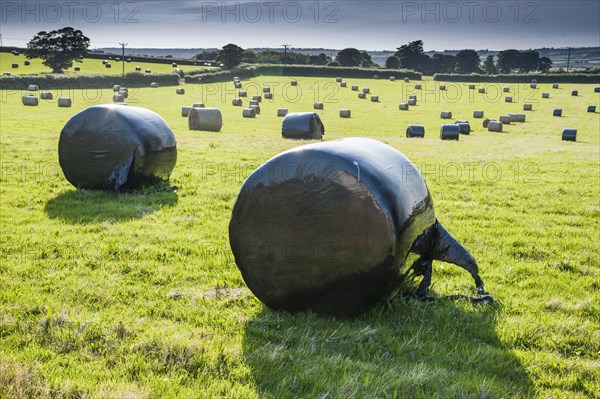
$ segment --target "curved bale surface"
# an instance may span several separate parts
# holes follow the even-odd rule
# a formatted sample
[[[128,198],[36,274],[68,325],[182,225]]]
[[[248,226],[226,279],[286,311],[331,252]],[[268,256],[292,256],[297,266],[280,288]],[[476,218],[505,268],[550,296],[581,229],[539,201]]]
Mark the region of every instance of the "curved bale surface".
[[[459,128],[459,133],[462,134],[466,135],[470,135],[471,130],[470,125],[469,123],[459,122],[461,123],[456,123]]]
[[[188,117],[191,109],[193,108],[190,106],[183,106],[181,112],[182,117]]]
[[[477,110],[473,112],[473,118],[475,118],[480,119],[484,117],[484,111],[482,110]]]
[[[68,97],[60,97],[58,100],[57,105],[58,103],[58,107],[63,107],[68,108],[72,106],[72,100]]]
[[[486,118],[483,122],[483,126],[484,128],[488,128],[488,124],[492,121],[496,121],[495,119]]]
[[[424,126],[420,125],[409,125],[406,130],[406,137],[409,138],[418,137],[422,138],[425,134],[425,130]]]
[[[451,119],[452,117],[452,112],[450,111],[442,111],[440,115],[441,119]]]
[[[351,118],[351,110],[349,109],[341,109],[340,112],[340,117],[343,118]]]
[[[490,120],[487,126],[489,132],[502,132],[503,128],[503,124],[500,122],[494,120]]]
[[[189,130],[195,130],[217,132],[221,130],[223,124],[222,115],[219,109],[215,108],[197,108],[193,107],[189,112],[188,119],[188,126]]]
[[[587,112],[590,113],[595,113],[596,111],[596,106],[594,105],[589,105],[587,108]]]
[[[279,117],[283,117],[287,115],[288,113],[288,109],[286,108],[279,108],[277,111],[277,116]]]
[[[313,112],[303,112],[299,113],[290,113],[286,115],[282,123],[282,137],[292,139],[297,139],[320,140],[325,133],[325,128],[318,114]]]
[[[39,103],[39,99],[34,95],[25,95],[22,97],[22,101],[23,105],[28,106],[38,106]]]
[[[567,129],[563,129],[562,136],[562,140],[565,141],[576,141],[577,131],[577,129],[565,128]]]
[[[176,90],[176,94],[180,95],[184,95],[185,93],[185,89],[183,88],[177,88]]]
[[[53,98],[53,94],[50,92],[40,92],[40,98],[46,100],[52,100]]]
[[[256,116],[256,110],[253,108],[245,108],[242,113],[242,116],[245,118],[255,118]]]
[[[458,125],[454,124],[443,124],[440,129],[440,138],[443,140],[459,140],[460,133],[460,129]]]
[[[401,110],[405,111],[409,110],[409,104],[405,103],[400,103],[399,106],[399,110]]]
[[[525,103],[523,106],[523,110],[527,111],[531,111],[532,109],[532,104],[530,103]]]
[[[147,109],[136,107],[125,107],[114,105],[97,105],[86,109],[73,116],[62,129],[58,147],[60,165],[67,180],[76,187],[91,189],[102,189],[119,191],[123,187],[132,188],[145,184],[168,179],[176,163],[177,155],[175,135],[161,116]]]
[[[391,293],[414,269],[426,275],[417,293],[426,295],[431,275],[431,259],[445,260],[469,269],[481,294],[485,295],[475,259],[436,220],[432,199],[422,176],[408,158],[388,145],[367,138],[349,138],[334,141],[304,145],[279,154],[254,171],[244,183],[234,205],[229,226],[230,244],[238,267],[249,289],[267,306],[292,312],[308,310],[335,316],[353,316],[362,312]],[[407,260],[410,253],[416,254],[414,262]]]

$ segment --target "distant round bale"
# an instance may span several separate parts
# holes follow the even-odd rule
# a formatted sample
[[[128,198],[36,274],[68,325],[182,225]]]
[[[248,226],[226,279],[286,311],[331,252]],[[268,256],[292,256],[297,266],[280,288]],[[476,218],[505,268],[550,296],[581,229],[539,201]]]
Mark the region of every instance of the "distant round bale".
[[[358,94],[358,98],[362,99],[366,99],[366,93],[362,92],[359,92]]]
[[[347,83],[345,82],[340,82],[340,87],[345,88],[347,87]]]
[[[141,71],[141,67],[140,66],[136,66],[135,69],[135,71],[139,71],[137,72]]]
[[[144,184],[168,179],[176,163],[177,153],[175,136],[165,121],[157,114],[147,109],[135,107],[127,107],[105,104],[90,107],[72,117],[61,131],[58,147],[59,162],[66,178],[74,187],[90,189],[103,189],[119,191],[122,187],[134,188]]]
[[[389,80],[391,81],[395,81],[396,80],[395,76],[389,76]]]
[[[415,98],[409,97],[409,99],[407,101],[408,105],[412,106],[416,106],[417,104],[417,99]]]
[[[102,63],[104,66],[107,62],[108,64],[108,59],[107,61],[106,59],[102,61]]]
[[[446,89],[446,85],[440,85],[439,88],[440,91],[445,91]]]
[[[487,124],[488,131],[495,132],[502,132],[503,130],[503,124],[500,122],[494,120],[490,120],[488,126]]]
[[[409,125],[406,130],[406,137],[409,138],[420,137],[420,138],[424,137],[425,133],[425,129],[424,126],[420,125]]]
[[[252,100],[249,102],[249,106],[259,106],[260,104],[258,100]]]
[[[358,91],[359,89],[359,87],[355,85],[354,85],[351,87],[352,91]]]
[[[106,63],[105,66],[105,68],[109,69],[113,66],[109,63]]]
[[[118,92],[121,88],[121,86],[117,84],[115,84],[112,89],[114,90],[112,91]]]
[[[205,108],[205,104],[201,102],[197,103],[195,103],[191,106],[194,108]]]
[[[122,95],[126,100],[128,97],[128,89],[123,87],[118,91],[118,94]]]
[[[451,119],[452,117],[452,112],[450,111],[442,111],[440,116],[442,120],[443,119]]]
[[[24,66],[30,66],[30,64],[31,64],[29,60],[25,60],[24,62]]]
[[[484,88],[479,88],[478,91],[480,93],[485,93],[486,91],[486,89]]]
[[[405,103],[400,103],[399,105],[399,109],[405,111],[409,110],[409,104]]]
[[[19,64],[17,63],[12,63],[11,67],[14,69],[17,69],[19,66]]]
[[[12,75],[8,72],[3,72],[3,76],[10,76]]]
[[[221,111],[216,108],[192,108],[189,113],[188,118],[188,126],[189,130],[195,130],[217,132],[221,130],[223,123]]]
[[[503,90],[503,92],[510,92],[510,88],[508,87],[504,87]]]
[[[63,107],[68,108],[72,106],[72,100],[68,97],[60,97],[58,100],[58,107]]]
[[[290,139],[309,139],[307,140],[315,139],[320,140],[324,134],[325,130],[324,126],[318,114],[313,112],[303,112],[301,113],[289,113],[284,119],[282,123],[282,137]]]
[[[422,85],[420,84],[416,84],[415,87],[416,90],[420,90],[422,89]]]
[[[316,109],[319,110],[323,110],[324,108],[324,104],[321,102],[315,102],[313,106],[315,110]]]
[[[53,94],[50,92],[40,92],[40,99],[47,100],[52,100],[53,98]]]
[[[562,134],[562,140],[565,141],[576,141],[577,131],[577,129],[568,128],[564,128]]]
[[[233,78],[234,81],[238,81],[241,79],[237,76],[236,76],[234,77]]]
[[[264,86],[263,89],[263,93],[270,93],[270,86]]]
[[[245,91],[239,91],[238,93],[238,97],[247,97],[247,92]]]
[[[404,80],[405,83],[409,83],[410,81],[411,80],[407,77],[405,77]]]
[[[371,96],[371,101],[374,102],[379,102],[379,96],[377,96],[373,95],[375,96]]]
[[[152,69],[147,69],[146,68],[145,73],[149,74],[152,73],[151,70]]]
[[[232,105],[235,106],[243,106],[243,100],[240,98],[234,98],[232,101]]]
[[[340,77],[337,77],[336,80],[337,83],[340,83],[344,80]]]
[[[297,86],[298,82],[296,80],[292,80],[291,82],[291,86]]]
[[[156,82],[151,82],[150,87],[153,88],[158,88],[159,86],[160,85]]]
[[[176,94],[180,95],[184,95],[185,93],[185,89],[183,88],[177,88],[176,90]]]
[[[175,68],[179,65],[178,64],[174,62],[173,64],[172,62],[172,67],[176,67]]]
[[[193,108],[190,106],[183,106],[181,110],[181,116],[184,117],[188,117],[191,109]]]
[[[559,84],[558,83],[554,83],[553,85],[553,89],[558,89],[559,88]]]
[[[442,124],[440,130],[440,138],[443,140],[459,140],[460,133],[460,129],[458,125],[454,124]]]
[[[39,101],[37,97],[34,95],[25,95],[22,97],[22,101],[23,105],[28,106],[37,106],[39,105]]]
[[[549,93],[547,92],[543,92],[542,94],[542,98],[547,99],[550,97]]]
[[[511,103],[513,101],[513,97],[511,96],[506,96],[505,98],[505,102]]]
[[[511,119],[510,116],[506,115],[502,115],[499,117],[499,121],[503,124],[507,125],[511,123]]]
[[[475,90],[476,86],[474,84],[470,84],[469,86],[469,90]]]
[[[370,88],[363,88],[362,92],[366,94],[369,94],[370,92]]]
[[[39,86],[35,85],[29,85],[28,87],[28,91],[39,91]]]
[[[475,110],[473,113],[473,118],[475,118],[480,119],[484,117],[484,111],[482,110]]]
[[[509,119],[511,123],[516,122],[517,122],[518,118],[518,114],[514,113],[508,113]]]
[[[241,82],[234,82],[234,85],[236,89],[242,89],[243,86]]]
[[[578,96],[578,90],[573,90],[571,93],[572,96]]]
[[[523,106],[523,110],[527,111],[531,111],[532,109],[532,104],[530,103],[525,103]]]
[[[483,126],[484,128],[488,128],[489,123],[492,121],[497,121],[494,119],[485,118],[483,122]]]
[[[279,108],[277,111],[277,116],[279,117],[283,117],[287,115],[288,113],[288,109],[286,108]]]
[[[595,113],[596,111],[596,106],[594,105],[589,105],[587,108],[587,112],[590,113]]]
[[[562,115],[562,109],[554,109],[553,114],[553,116],[561,117]]]
[[[119,93],[115,93],[113,96],[113,102],[117,103],[119,102],[123,102],[125,101],[125,97],[121,94]]]
[[[242,114],[244,118],[255,118],[256,116],[256,110],[253,108],[245,108]]]
[[[251,108],[255,110],[256,115],[259,115],[261,113],[261,109],[259,105],[250,105],[249,108]]]
[[[455,124],[459,127],[459,132],[460,134],[469,135],[471,131],[470,124],[468,123],[460,122]]]
[[[273,98],[273,93],[269,92],[264,94],[265,99],[267,99],[272,100]]]
[[[535,89],[537,88],[537,84],[533,83],[531,83],[530,86],[531,89]]]
[[[374,76],[373,74],[373,79],[378,80],[379,79],[379,75],[375,74]]]
[[[537,84],[538,83],[536,79],[532,79],[530,83],[533,84]]]
[[[75,72],[78,72],[82,69],[78,66],[75,66],[74,69]]]
[[[256,95],[252,97],[253,102],[254,101],[258,101],[259,103],[262,102],[262,96],[258,95]]]
[[[594,90],[595,93],[600,93],[600,87],[595,87]]]
[[[340,117],[343,118],[351,118],[351,110],[347,109],[341,109],[340,112]]]
[[[526,120],[526,114],[521,113],[517,113],[516,115],[517,117],[516,122],[525,122]]]

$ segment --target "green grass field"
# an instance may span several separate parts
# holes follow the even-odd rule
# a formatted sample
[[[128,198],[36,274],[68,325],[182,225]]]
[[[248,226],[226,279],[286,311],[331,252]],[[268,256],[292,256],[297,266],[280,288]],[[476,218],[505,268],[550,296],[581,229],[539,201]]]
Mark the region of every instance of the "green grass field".
[[[32,59],[29,66],[23,65],[26,58],[23,54],[16,56],[10,53],[0,52],[0,73],[8,72],[12,74],[19,75],[46,73],[52,73],[51,69],[43,65],[41,59]],[[85,58],[80,62],[74,62],[72,67],[65,71],[65,74],[77,74],[94,75],[98,74],[113,75],[121,75],[123,71],[122,62],[113,60],[108,61],[112,64],[111,68],[107,68],[102,63],[102,59]],[[133,61],[129,63],[125,62],[125,73],[129,73],[136,72],[135,67],[140,65],[142,73],[149,68],[154,74],[161,73],[174,73],[176,69],[171,64],[167,64],[144,62],[137,62]],[[178,67],[185,72],[196,70],[211,69],[211,67],[186,65],[182,65]],[[19,65],[17,69],[12,68],[13,62]],[[76,72],[73,68],[79,65],[80,71]],[[106,55],[107,61],[109,56]]]
[[[233,83],[185,86],[186,95],[175,95],[175,88],[130,89],[129,104],[152,109],[166,119],[177,137],[179,157],[169,185],[179,187],[175,194],[164,185],[121,195],[75,189],[65,180],[58,165],[57,144],[61,128],[74,113],[94,104],[111,102],[112,90],[54,93],[73,97],[73,109],[58,108],[55,101],[42,101],[38,108],[21,106],[20,92],[1,91],[0,279],[0,398],[489,398],[600,398],[600,240],[600,113],[586,113],[587,104],[600,107],[600,98],[591,85],[539,85],[536,91],[526,85],[489,85],[487,96],[469,91],[466,84],[448,84],[448,93],[438,92],[433,81],[426,81],[416,107],[400,112],[397,105],[413,92],[413,83],[352,79],[347,84],[368,87],[381,98],[379,104],[357,99],[357,92],[339,88],[332,79],[299,78],[298,91],[287,84],[290,78],[263,77],[244,82],[250,96],[267,83],[274,89],[274,101],[263,100],[261,114],[254,120],[241,118],[242,108],[232,106]],[[281,139],[281,118],[276,117],[277,107],[306,112],[317,99],[326,103],[320,114],[326,127],[325,140],[354,136],[374,137],[404,152],[419,168],[427,180],[440,222],[476,256],[487,288],[498,303],[484,307],[445,299],[424,304],[396,295],[355,320],[342,320],[307,314],[290,315],[265,308],[246,288],[228,247],[228,224],[232,206],[242,183],[254,168],[281,151],[306,143]],[[456,266],[435,262],[432,289],[434,295],[475,294],[471,276]],[[180,107],[202,101],[223,111],[224,125],[220,133],[189,131]],[[483,109],[487,118],[521,111],[523,102],[534,103],[526,122],[505,127],[505,133],[489,133],[471,113]],[[453,142],[439,140],[440,111],[452,110],[454,119],[469,119],[474,132]],[[410,123],[425,125],[425,139],[405,139],[405,128]],[[577,142],[560,141],[564,127],[578,128]],[[493,93],[505,86],[511,86],[515,103],[504,103],[504,93]],[[351,108],[352,119],[339,119],[340,108]],[[553,108],[563,108],[563,117],[552,117]],[[578,98],[569,95],[574,88],[580,89]],[[543,91],[550,92],[550,99],[540,98]]]

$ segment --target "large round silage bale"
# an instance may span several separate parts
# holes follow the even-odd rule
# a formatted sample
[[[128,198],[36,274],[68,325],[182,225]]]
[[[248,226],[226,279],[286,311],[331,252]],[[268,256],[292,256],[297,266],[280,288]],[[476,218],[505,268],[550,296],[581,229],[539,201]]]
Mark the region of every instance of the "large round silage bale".
[[[249,106],[258,106],[261,104],[256,100],[252,100],[249,102]]]
[[[573,90],[571,93],[572,96],[578,96],[578,90]]]
[[[568,128],[564,128],[562,134],[562,140],[565,141],[576,141],[577,131],[577,129]]]
[[[188,117],[190,112],[192,108],[191,106],[183,106],[181,110],[181,113],[182,117]]]
[[[340,85],[340,87],[345,88],[347,87],[347,83],[345,82],[341,82]]]
[[[72,106],[72,102],[71,98],[67,97],[60,97],[57,102],[59,108],[60,107],[68,108]]]
[[[352,91],[357,91],[359,90],[359,86],[355,85],[354,84],[351,88]]]
[[[499,118],[499,120],[502,124],[507,125],[511,123],[511,117],[507,115],[501,115]]]
[[[530,103],[525,103],[523,106],[523,110],[527,111],[531,111],[532,109],[532,104]]]
[[[114,92],[118,92],[121,88],[121,86],[117,84],[113,85],[113,88],[112,88]]]
[[[274,93],[268,92],[264,94],[264,98],[270,100],[274,99],[273,98],[273,94]]]
[[[440,91],[445,91],[446,89],[446,85],[440,85],[439,88]]]
[[[510,88],[508,87],[504,87],[503,90],[503,92],[507,92],[506,93],[510,92]]]
[[[370,94],[370,88],[363,88],[362,92],[366,94]]]
[[[40,92],[40,98],[44,100],[52,100],[53,98],[53,94],[50,92]]]
[[[409,104],[407,103],[400,103],[399,105],[399,109],[404,111],[408,111],[409,109]]]
[[[242,113],[243,118],[255,118],[256,116],[256,110],[253,108],[245,108]]]
[[[513,97],[511,96],[506,96],[505,98],[505,102],[512,103],[513,99]]]
[[[415,87],[416,90],[420,90],[422,89],[422,85],[420,84],[416,84]]]
[[[313,106],[313,108],[319,110],[323,110],[324,108],[324,104],[321,102],[315,102]]]
[[[459,127],[459,133],[465,135],[469,135],[471,131],[471,128],[469,123],[460,122],[455,124]]]
[[[121,94],[119,93],[117,93],[113,95],[113,102],[117,103],[126,101],[125,100],[125,97]]]
[[[487,126],[488,130],[488,131],[495,132],[502,132],[503,128],[503,124],[500,122],[494,120],[490,120]]]
[[[288,113],[288,109],[286,108],[279,108],[277,111],[277,116],[279,117],[283,117],[287,115]]]
[[[480,119],[484,117],[484,111],[482,110],[477,110],[473,112],[473,118],[475,118]]]
[[[553,85],[553,89],[558,89],[559,88],[559,84],[558,83],[554,83]]]
[[[183,88],[177,88],[176,90],[176,94],[179,95],[184,95],[185,93],[185,89]]]
[[[259,103],[262,102],[262,96],[258,95],[256,95],[252,97],[253,102],[254,101],[258,101]]]
[[[407,104],[410,106],[416,106],[417,102],[417,99],[415,98],[410,98],[407,100]]]
[[[22,101],[23,105],[28,106],[38,106],[39,104],[39,99],[34,95],[25,95],[22,97]]]
[[[242,98],[243,96],[244,98],[247,97],[247,92],[245,91],[239,91],[238,93],[238,97]]]
[[[232,105],[235,106],[243,106],[243,100],[240,98],[234,98],[232,101]]]
[[[221,111],[216,108],[197,108],[193,107],[189,112],[188,119],[188,126],[189,130],[195,130],[217,132],[221,130],[223,123]]]
[[[543,92],[542,94],[542,98],[547,99],[550,97],[549,93],[547,92]]]
[[[351,110],[347,109],[341,109],[340,112],[340,117],[343,118],[351,118]]]
[[[37,85],[28,85],[28,91],[39,91],[39,86]]]
[[[442,124],[440,130],[440,138],[443,140],[459,140],[460,133],[460,129],[458,125],[454,124]]]
[[[234,82],[235,89],[242,89],[243,86],[241,82]]]
[[[379,102],[379,96],[371,96],[371,101],[374,102]]]
[[[362,92],[359,92],[358,94],[358,98],[361,99],[366,99],[366,93]]]
[[[562,115],[562,109],[554,109],[553,112],[553,116],[561,117]]]
[[[261,109],[259,105],[250,105],[249,108],[254,109],[256,115],[259,115],[261,113]]]
[[[588,113],[595,113],[596,111],[596,106],[594,105],[588,105],[587,110]]]
[[[293,80],[290,82],[291,86],[297,86],[298,82],[295,80]]]
[[[452,112],[450,111],[442,111],[440,115],[441,119],[451,119],[452,117]]]
[[[336,80],[337,83],[340,83],[344,80],[340,77],[337,77]]]
[[[151,82],[150,87],[153,88],[159,88],[159,84],[156,82]]]
[[[286,115],[282,123],[282,138],[297,139],[320,140],[325,132],[325,128],[318,114],[314,112],[301,112],[297,113],[290,113]]]
[[[271,86],[264,86],[263,89],[263,93],[269,93],[271,92],[270,87]]]
[[[97,105],[83,110],[71,118],[62,130],[59,142],[59,162],[67,180],[76,187],[92,189],[106,189],[118,191],[123,187],[132,188],[148,183],[168,179],[176,163],[177,153],[175,136],[165,121],[157,114],[147,109],[135,107],[123,107],[115,105]]]
[[[425,129],[424,126],[420,125],[409,125],[406,130],[406,137],[409,138],[420,137],[420,138],[424,137],[425,133]]]
[[[480,88],[479,87],[478,92],[483,94],[486,93],[486,89],[484,88]]]
[[[205,108],[205,104],[201,102],[197,102],[199,103],[195,103],[191,106],[194,108]]]
[[[495,119],[491,119],[488,118],[484,119],[484,120],[482,124],[484,128],[488,128],[489,123],[492,121],[496,121]]]

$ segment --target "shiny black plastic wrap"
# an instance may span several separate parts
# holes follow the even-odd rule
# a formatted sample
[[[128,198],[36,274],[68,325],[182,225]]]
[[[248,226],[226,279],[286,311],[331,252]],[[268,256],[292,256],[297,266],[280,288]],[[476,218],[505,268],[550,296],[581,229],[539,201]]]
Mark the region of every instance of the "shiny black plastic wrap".
[[[318,114],[314,112],[303,112],[299,113],[290,113],[286,115],[282,123],[282,137],[292,139],[316,139],[320,140],[325,133],[325,128]]]
[[[174,134],[162,117],[150,110],[137,107],[126,107],[115,105],[97,105],[86,109],[73,116],[62,129],[59,141],[59,162],[65,176],[70,183],[79,188],[114,190],[118,191],[123,188],[134,188],[138,186],[168,179],[176,163],[177,155],[176,142]]]

